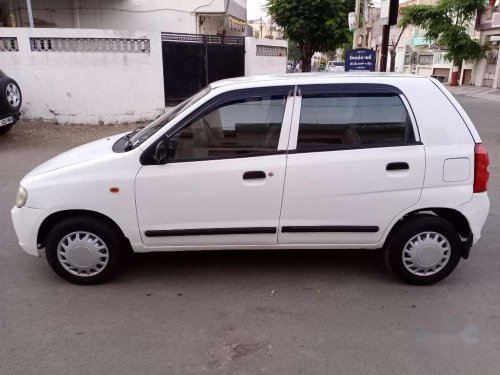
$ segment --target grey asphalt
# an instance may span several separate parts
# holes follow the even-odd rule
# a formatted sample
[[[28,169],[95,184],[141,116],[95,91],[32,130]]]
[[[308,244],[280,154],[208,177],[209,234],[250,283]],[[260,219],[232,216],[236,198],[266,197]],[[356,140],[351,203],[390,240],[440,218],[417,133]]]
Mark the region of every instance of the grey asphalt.
[[[114,281],[105,285],[85,287],[72,285],[55,276],[44,260],[29,256],[19,248],[10,219],[10,212],[18,182],[34,166],[73,145],[124,129],[119,127],[85,128],[81,127],[22,125],[0,140],[0,374],[373,374],[500,374],[500,176],[500,107],[498,103],[457,96],[476,124],[492,159],[489,191],[492,207],[482,238],[467,261],[462,261],[450,277],[435,286],[419,287],[402,285],[386,272],[376,252],[344,250],[340,251],[221,252],[141,255]]]

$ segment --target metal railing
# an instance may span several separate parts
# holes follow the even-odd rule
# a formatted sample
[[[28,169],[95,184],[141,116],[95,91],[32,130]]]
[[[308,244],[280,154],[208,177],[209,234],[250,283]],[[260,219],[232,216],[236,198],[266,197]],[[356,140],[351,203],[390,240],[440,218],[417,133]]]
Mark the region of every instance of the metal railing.
[[[220,44],[233,45],[245,45],[244,37],[228,36],[207,35],[203,35],[182,33],[161,33],[161,40],[167,42],[194,43]]]

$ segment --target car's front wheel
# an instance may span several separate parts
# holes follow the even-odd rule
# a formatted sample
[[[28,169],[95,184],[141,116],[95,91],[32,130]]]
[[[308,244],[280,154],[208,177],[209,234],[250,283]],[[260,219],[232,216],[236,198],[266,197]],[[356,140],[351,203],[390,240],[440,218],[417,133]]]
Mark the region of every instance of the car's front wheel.
[[[19,86],[16,81],[8,77],[0,77],[0,112],[12,113],[17,112],[20,110],[22,102],[22,95],[21,90]]]
[[[88,216],[80,216],[65,219],[56,224],[48,235],[46,242],[46,257],[49,264],[55,273],[67,281],[78,284],[96,284],[104,282],[111,278],[117,271],[124,241],[120,233],[104,221]]]
[[[419,285],[426,285],[435,283],[444,279],[454,270],[461,258],[461,240],[457,231],[451,223],[439,217],[431,215],[418,215],[407,219],[398,227],[390,239],[386,249],[385,257],[387,266],[399,279],[410,284]]]

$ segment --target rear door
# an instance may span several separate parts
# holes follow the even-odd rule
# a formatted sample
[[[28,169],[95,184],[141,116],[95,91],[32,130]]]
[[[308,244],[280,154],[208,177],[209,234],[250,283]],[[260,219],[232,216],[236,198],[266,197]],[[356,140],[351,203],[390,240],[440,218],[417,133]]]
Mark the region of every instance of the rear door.
[[[279,244],[373,244],[379,242],[388,225],[402,211],[418,202],[423,185],[425,169],[425,154],[409,107],[402,93],[388,85],[339,84],[303,86],[299,88],[292,123],[279,236]]]

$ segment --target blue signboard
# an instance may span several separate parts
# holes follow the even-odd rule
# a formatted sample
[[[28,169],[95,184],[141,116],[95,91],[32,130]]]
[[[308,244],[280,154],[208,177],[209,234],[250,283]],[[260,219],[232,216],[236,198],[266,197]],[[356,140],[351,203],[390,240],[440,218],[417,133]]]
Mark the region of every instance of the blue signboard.
[[[370,49],[361,48],[347,51],[346,55],[345,64],[345,71],[375,71],[376,63],[376,52]]]

